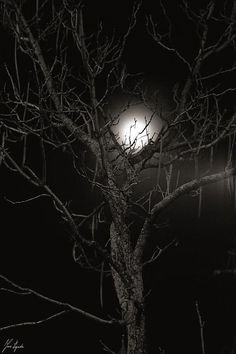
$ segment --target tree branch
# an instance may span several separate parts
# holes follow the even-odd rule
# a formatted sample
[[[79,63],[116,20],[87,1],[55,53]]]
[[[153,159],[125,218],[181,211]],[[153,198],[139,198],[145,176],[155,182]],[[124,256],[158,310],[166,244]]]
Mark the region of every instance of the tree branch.
[[[65,126],[77,139],[83,143],[98,157],[99,155],[99,151],[98,147],[97,142],[84,132],[76,125],[75,125],[73,121],[63,113],[61,103],[55,88],[55,85],[50,71],[46,63],[40,46],[38,42],[35,38],[26,20],[21,11],[15,2],[8,1],[7,3],[12,5],[15,10],[18,17],[19,23],[22,27],[23,31],[27,37],[33,49],[38,61],[38,63],[44,76],[46,85],[49,93],[53,101],[58,114],[58,116],[61,121]],[[6,1],[1,0],[2,3]]]
[[[152,224],[156,218],[162,211],[164,209],[169,206],[172,202],[176,200],[183,195],[188,193],[199,188],[199,187],[218,182],[219,181],[226,179],[236,174],[236,167],[232,168],[230,168],[218,173],[210,175],[195,179],[182,185],[179,187],[173,192],[168,196],[154,206],[151,211],[150,221]]]
[[[35,296],[50,303],[63,307],[65,309],[63,312],[73,311],[80,314],[81,315],[86,318],[102,324],[107,325],[121,324],[119,320],[106,320],[88,312],[81,309],[68,303],[60,301],[44,295],[32,289],[23,287],[10,280],[6,277],[0,274],[0,278],[18,290],[24,293],[27,293]]]
[[[137,241],[134,252],[134,256],[137,262],[141,265],[144,252],[147,242],[150,236],[150,229],[152,225],[156,220],[163,210],[165,209],[176,200],[185,194],[197,189],[200,187],[220,181],[228,178],[236,174],[236,167],[227,169],[225,171],[203,177],[195,179],[182,185],[174,190],[172,193],[167,196],[161,201],[154,205],[150,213],[149,217],[147,217],[145,221],[140,234]]]
[[[0,332],[2,331],[11,329],[16,328],[28,326],[31,326],[43,324],[49,321],[59,317],[71,311],[69,310],[64,310],[49,316],[43,319],[36,321],[30,321],[24,322],[8,325],[1,327],[0,328]]]

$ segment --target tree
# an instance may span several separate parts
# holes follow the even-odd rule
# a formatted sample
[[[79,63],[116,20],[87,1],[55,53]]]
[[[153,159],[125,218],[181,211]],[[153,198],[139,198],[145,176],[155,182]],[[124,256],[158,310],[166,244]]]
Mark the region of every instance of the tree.
[[[183,81],[173,87],[173,95],[168,110],[160,108],[157,91],[151,95],[139,77],[127,72],[124,60],[129,38],[135,29],[140,11],[143,17],[142,3],[134,4],[126,32],[118,38],[117,33],[109,37],[100,22],[96,30],[87,19],[86,10],[81,3],[77,4],[64,0],[60,6],[53,2],[37,2],[30,8],[26,8],[26,3],[9,0],[1,0],[1,20],[5,30],[15,43],[14,56],[5,66],[7,79],[1,95],[1,166],[29,182],[39,192],[21,203],[46,197],[52,200],[54,207],[69,230],[73,241],[73,258],[80,265],[101,272],[101,280],[106,272],[111,274],[120,308],[120,317],[115,319],[103,319],[73,306],[53,299],[47,300],[61,305],[64,309],[59,315],[71,310],[103,324],[125,328],[127,354],[142,354],[147,352],[145,326],[145,299],[143,277],[143,268],[157,259],[161,253],[176,242],[167,243],[163,249],[156,245],[149,259],[146,252],[151,239],[157,236],[163,212],[179,198],[192,193],[199,198],[199,214],[201,209],[202,191],[204,186],[226,179],[232,189],[236,167],[234,163],[235,121],[235,110],[231,103],[235,95],[234,64],[236,1],[230,1],[219,9],[214,2],[208,2],[204,8],[190,8],[188,1],[183,4],[183,11],[188,25],[195,34],[194,45],[190,48],[178,48],[178,39],[172,41],[174,21],[168,14],[168,8],[161,3],[159,9],[166,20],[158,26],[155,16],[146,16],[146,29],[157,47],[176,57],[185,68]],[[91,211],[85,216],[80,203],[78,211],[75,203],[63,200],[50,181],[51,175],[49,161],[55,152],[66,155],[74,174],[89,181],[91,190],[99,201],[97,205],[91,205]],[[130,125],[128,137],[119,136],[123,113],[128,114],[131,108],[141,105],[149,112],[145,118],[145,125],[136,130],[138,119]],[[157,176],[155,183],[137,199],[135,194],[145,171],[153,168]],[[125,103],[115,112],[110,103],[116,94],[123,94]],[[218,152],[227,148],[226,161],[223,169],[219,170],[216,164]],[[2,276],[4,280],[18,292],[27,291],[45,299],[42,294],[19,286]],[[96,231],[101,221],[109,226],[109,232],[101,239]],[[187,166],[191,168],[191,175],[183,177],[182,170]],[[158,128],[154,135],[150,127],[154,122]],[[230,59],[222,61],[229,54]]]

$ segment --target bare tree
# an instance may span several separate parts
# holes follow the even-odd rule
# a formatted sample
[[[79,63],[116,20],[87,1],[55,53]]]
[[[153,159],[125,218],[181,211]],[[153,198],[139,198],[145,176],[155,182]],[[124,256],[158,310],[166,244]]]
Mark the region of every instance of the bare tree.
[[[184,195],[194,193],[199,199],[199,214],[201,209],[202,190],[204,186],[227,178],[230,189],[235,173],[234,148],[236,128],[235,110],[228,104],[227,97],[235,97],[236,85],[228,82],[226,76],[235,72],[235,57],[222,64],[219,58],[235,51],[236,27],[236,2],[231,0],[221,12],[212,0],[204,9],[191,9],[186,1],[182,9],[194,29],[197,40],[186,56],[176,43],[172,45],[173,24],[165,7],[161,4],[166,23],[162,29],[151,15],[146,17],[146,29],[157,46],[177,57],[186,68],[187,76],[183,84],[174,86],[170,111],[160,109],[153,93],[151,100],[136,77],[128,74],[122,58],[131,32],[135,29],[140,3],[134,5],[126,32],[118,39],[116,34],[108,37],[100,23],[95,31],[86,28],[83,4],[73,5],[66,0],[59,7],[54,1],[36,2],[26,12],[26,6],[19,1],[1,0],[1,18],[3,26],[10,31],[15,44],[13,63],[6,63],[5,69],[8,78],[1,95],[3,108],[0,118],[1,142],[0,153],[1,165],[23,178],[38,189],[38,194],[17,203],[27,203],[38,198],[48,197],[64,222],[69,227],[73,240],[73,258],[79,265],[99,271],[111,273],[120,308],[120,317],[115,319],[105,319],[82,310],[70,304],[61,302],[14,283],[6,277],[1,276],[7,283],[5,291],[33,294],[61,306],[62,311],[44,320],[46,321],[72,310],[102,324],[122,326],[125,330],[127,354],[147,353],[145,327],[145,298],[143,280],[143,269],[145,265],[154,262],[174,241],[161,248],[154,249],[151,258],[145,258],[145,251],[153,234],[158,234],[161,215],[169,206]],[[88,179],[92,189],[101,194],[101,203],[91,207],[91,212],[86,216],[81,208],[75,211],[67,201],[61,199],[49,181],[47,156],[53,149],[69,156],[72,167],[80,178]],[[136,136],[124,139],[119,133],[123,113],[127,114],[134,105],[141,105],[151,113],[145,117],[145,125],[137,131],[134,122],[129,129]],[[135,190],[143,177],[143,170],[155,169],[157,178],[146,194],[136,198]],[[224,169],[219,171],[215,165],[218,146],[228,149]],[[126,103],[115,112],[110,105],[113,95],[121,91],[126,98]],[[97,223],[108,222],[111,230],[104,241],[97,238]],[[40,159],[36,169],[29,155],[38,146],[40,150]],[[158,120],[159,131],[148,134],[149,124]],[[182,175],[183,164],[188,164],[192,172],[188,179]],[[140,230],[134,234],[132,227],[138,217],[141,222]],[[91,237],[83,234],[84,226],[91,227]],[[22,61],[27,65],[27,79],[22,74]],[[221,29],[213,37],[212,34],[216,27]],[[139,140],[142,135],[144,143],[140,145]],[[35,323],[12,324],[18,326]],[[76,55],[76,61],[70,58]]]

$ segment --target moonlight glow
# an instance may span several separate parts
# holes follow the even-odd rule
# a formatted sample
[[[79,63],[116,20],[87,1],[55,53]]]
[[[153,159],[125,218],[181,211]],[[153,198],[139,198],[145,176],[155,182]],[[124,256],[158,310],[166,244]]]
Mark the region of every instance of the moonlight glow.
[[[157,115],[152,112],[145,107],[141,105],[136,105],[135,107],[127,109],[127,111],[119,116],[117,125],[115,125],[114,130],[117,136],[119,143],[126,149],[130,149],[130,151],[135,152],[139,151],[141,148],[150,142],[155,140],[160,130],[161,124],[160,120]]]

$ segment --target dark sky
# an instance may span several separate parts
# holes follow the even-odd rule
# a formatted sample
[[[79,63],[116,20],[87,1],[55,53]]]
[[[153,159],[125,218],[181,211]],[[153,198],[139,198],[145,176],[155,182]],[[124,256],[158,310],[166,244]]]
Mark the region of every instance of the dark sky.
[[[214,270],[226,267],[228,259],[228,250],[232,245],[235,234],[235,198],[227,192],[226,182],[204,188],[202,213],[198,218],[198,199],[187,196],[175,203],[163,216],[163,220],[169,222],[169,227],[161,232],[160,243],[166,238],[177,238],[178,246],[170,249],[154,264],[145,270],[147,291],[153,287],[147,302],[148,326],[153,353],[158,353],[158,346],[166,348],[165,354],[201,354],[199,330],[194,301],[198,300],[205,321],[206,347],[206,354],[221,354],[224,346],[229,345],[235,325],[235,281],[229,276],[214,276]],[[24,286],[33,288],[55,298],[70,302],[84,309],[98,314],[102,313],[99,301],[99,275],[86,270],[81,271],[72,258],[72,241],[68,231],[61,222],[50,201],[45,198],[25,205],[13,205],[4,199],[21,200],[33,195],[36,191],[20,178],[4,169],[0,169],[0,208],[1,212],[0,263],[1,273]],[[172,85],[177,82],[182,84],[186,76],[186,68],[175,56],[157,47],[145,31],[145,14],[151,14],[160,21],[160,27],[164,30],[166,25],[160,8],[154,0],[144,1],[142,9],[138,16],[138,24],[128,40],[123,59],[131,73],[143,72],[145,84],[148,90],[158,89],[166,109],[170,102]],[[41,326],[0,334],[0,344],[13,336],[28,345],[29,352],[55,352],[62,347],[67,353],[100,353],[98,344],[100,337],[111,346],[118,347],[120,333],[109,329],[101,329],[96,325],[91,325],[76,315],[68,315],[56,321]],[[93,208],[92,201],[99,200],[99,196],[87,192],[89,186],[86,181],[78,179],[71,171],[67,156],[52,154],[49,158],[51,165],[50,180],[65,201],[73,199],[76,191],[76,205],[88,212]],[[109,33],[115,27],[117,35],[126,29],[128,15],[132,7],[130,2],[92,1],[85,5],[85,24],[92,29],[96,19],[104,21],[104,29]],[[18,299],[15,295],[7,296],[3,293],[0,297],[1,325],[17,321],[38,319],[52,312],[54,308],[32,297],[26,300]],[[190,59],[195,51],[197,39],[193,32],[194,25],[184,18],[179,3],[168,0],[166,8],[173,24],[173,37],[180,50]],[[114,294],[111,290],[111,282],[109,278],[105,282],[105,314],[114,313]],[[1,73],[3,61],[11,61],[13,44],[3,31],[0,38],[4,49],[1,59]],[[140,188],[142,192],[147,186],[144,182]],[[183,166],[184,171],[188,176],[189,169]],[[154,178],[151,172],[147,177]]]

